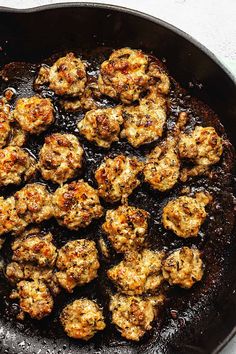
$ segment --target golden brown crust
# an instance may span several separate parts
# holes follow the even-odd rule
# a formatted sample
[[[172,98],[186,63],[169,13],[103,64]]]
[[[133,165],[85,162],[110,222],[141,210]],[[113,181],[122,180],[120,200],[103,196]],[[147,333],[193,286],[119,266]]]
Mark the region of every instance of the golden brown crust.
[[[144,298],[140,296],[128,296],[117,294],[112,297],[110,303],[109,308],[112,313],[112,321],[116,326],[118,330],[124,338],[135,341],[139,341],[144,334],[152,328],[152,323],[158,314],[158,306],[162,305],[164,301],[164,297],[163,295],[148,297]]]
[[[69,179],[73,178],[77,176],[82,166],[83,150],[76,136],[72,134],[65,134],[55,133],[45,138],[45,142],[39,154],[39,167],[42,175],[44,179],[53,181],[55,183],[61,184]]]
[[[36,171],[36,163],[34,159],[27,152],[21,148],[16,146],[8,146],[0,150],[0,186],[6,186],[9,184],[19,184],[23,181],[26,181],[34,175]]]
[[[119,263],[119,264],[108,270],[107,274],[109,278],[113,281],[121,292],[127,295],[140,295],[144,293],[156,293],[159,289],[163,281],[162,271],[161,271],[163,256],[164,258],[164,252],[156,252],[146,249],[142,253],[132,252],[125,255],[124,260]]]
[[[72,292],[75,286],[80,286],[88,283],[97,277],[97,271],[99,267],[98,254],[96,247],[95,242],[89,240],[82,239],[78,240],[72,241],[69,242],[59,250],[57,261],[56,265],[59,270],[57,273],[57,277],[59,284],[69,292]]]
[[[97,331],[101,331],[106,327],[103,316],[102,311],[99,307],[95,302],[88,299],[78,299],[66,306],[63,310],[60,316],[60,320],[65,332],[68,336],[76,339],[89,340],[94,336]]]
[[[77,229],[88,226],[93,220],[101,217],[103,213],[103,209],[100,203],[97,191],[91,187],[88,183],[83,181],[84,180],[79,180],[63,186],[57,189],[53,196],[54,215],[59,223],[60,224],[70,229]]]
[[[12,118],[18,122],[22,129],[22,130],[31,134],[38,134],[44,131],[50,125],[54,122],[54,109],[50,99],[46,98],[42,98],[38,96],[33,96],[28,98],[21,98],[17,100],[15,108],[12,114]]]
[[[200,281],[203,275],[203,263],[200,257],[201,255],[198,249],[194,248],[183,247],[183,248],[174,251],[164,260],[163,265],[163,275],[166,280],[172,285],[177,285],[183,288],[188,288],[192,287],[194,283]]]
[[[121,113],[121,107],[117,106],[119,107],[113,108],[103,108],[99,109],[91,110],[86,113],[84,118],[78,123],[78,128],[80,133],[86,137],[86,139],[97,144],[99,146],[105,148],[109,148],[112,143],[119,140],[120,127],[123,122],[123,119]]]
[[[134,157],[127,157],[123,155],[119,155],[114,158],[106,158],[105,160],[95,172],[95,177],[97,181],[98,185],[98,191],[99,195],[107,201],[111,202],[115,202],[120,200],[125,201],[127,198],[140,183],[139,179],[137,178],[138,174],[143,170],[143,164]]]
[[[24,219],[20,218],[17,212],[15,199],[14,197],[10,197],[6,199],[2,197],[0,197],[0,235],[4,234],[5,233],[12,232],[17,234],[24,230],[27,225],[26,221]]]
[[[162,220],[164,227],[173,231],[177,236],[185,238],[191,237],[195,237],[198,235],[200,228],[206,217],[207,213],[205,210],[205,206],[211,202],[212,198],[208,193],[198,192],[200,193],[196,193],[195,197],[183,196],[173,200],[169,201],[163,209]]]
[[[132,206],[124,205],[114,210],[108,210],[106,214],[106,218],[105,223],[101,226],[107,235],[109,240],[114,248],[118,253],[125,253],[132,250],[137,250],[141,249],[144,245],[148,230],[148,221],[149,213],[142,209],[136,208]]]

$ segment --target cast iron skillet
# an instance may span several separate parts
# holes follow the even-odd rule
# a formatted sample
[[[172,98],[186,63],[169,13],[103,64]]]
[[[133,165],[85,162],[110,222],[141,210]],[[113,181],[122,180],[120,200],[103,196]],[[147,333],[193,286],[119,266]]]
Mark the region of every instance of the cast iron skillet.
[[[27,10],[17,10],[2,8],[0,12],[0,66],[13,61],[24,61],[37,63],[55,53],[67,51],[73,48],[92,49],[103,46],[114,48],[129,46],[133,48],[139,48],[165,59],[170,73],[184,88],[188,88],[190,93],[208,104],[219,116],[232,143],[236,146],[236,93],[235,80],[210,52],[184,33],[158,19],[127,9],[107,5],[79,3],[77,4],[63,4]],[[137,345],[121,340],[110,341],[109,346],[102,336],[85,345],[65,338],[61,332],[45,331],[42,324],[41,329],[34,330],[12,320],[12,313],[6,314],[0,320],[0,352],[9,354],[38,353],[44,354],[49,353],[139,353],[207,353],[218,352],[234,333],[236,322],[236,276],[235,257],[236,243],[234,243],[226,257],[227,271],[224,275],[224,282],[213,289],[211,296],[202,294],[204,300],[198,312],[193,310],[186,324],[183,317],[175,321],[169,320],[160,337],[156,329],[151,337]],[[1,309],[4,305],[4,290],[5,284],[2,279],[0,283]]]

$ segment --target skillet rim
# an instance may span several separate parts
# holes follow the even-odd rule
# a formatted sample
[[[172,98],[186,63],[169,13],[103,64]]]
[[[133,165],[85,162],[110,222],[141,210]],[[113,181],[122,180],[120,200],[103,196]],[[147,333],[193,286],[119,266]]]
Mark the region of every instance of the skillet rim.
[[[172,31],[192,44],[201,51],[209,57],[223,72],[232,82],[236,91],[236,77],[226,65],[210,50],[204,45],[196,39],[191,35],[180,29],[174,25],[167,22],[157,17],[148,14],[141,11],[122,6],[104,3],[90,2],[64,2],[62,3],[57,3],[44,5],[21,9],[15,8],[10,7],[0,6],[0,13],[23,14],[29,14],[37,12],[43,12],[49,10],[54,10],[60,8],[96,8],[126,13],[134,16],[142,18],[150,22],[155,23]],[[236,337],[236,322],[234,327],[231,331],[224,339],[214,350],[211,354],[216,354],[220,353],[223,348],[231,341],[233,337]]]

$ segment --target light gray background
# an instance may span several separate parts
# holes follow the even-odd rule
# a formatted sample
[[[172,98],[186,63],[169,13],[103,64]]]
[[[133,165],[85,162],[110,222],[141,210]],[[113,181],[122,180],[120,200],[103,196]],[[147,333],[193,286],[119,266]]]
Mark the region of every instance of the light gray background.
[[[166,21],[185,31],[203,44],[215,54],[226,66],[233,74],[236,78],[236,0],[146,0],[111,0],[103,1],[95,0],[94,2],[103,3],[108,3],[133,8],[150,14]],[[0,6],[19,8],[25,8],[49,4],[66,2],[62,0],[0,0]],[[222,352],[222,354],[236,354],[236,337],[233,339]],[[85,2],[93,2],[89,0]],[[72,0],[71,2],[77,2]]]

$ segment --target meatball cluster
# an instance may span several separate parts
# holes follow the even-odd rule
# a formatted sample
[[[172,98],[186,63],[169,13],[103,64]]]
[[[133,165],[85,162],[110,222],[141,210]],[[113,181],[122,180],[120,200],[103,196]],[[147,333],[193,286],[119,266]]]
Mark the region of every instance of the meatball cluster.
[[[80,181],[70,183],[63,186],[57,189],[53,196],[54,215],[60,225],[65,226],[70,229],[76,230],[82,227],[88,226],[92,221],[94,219],[100,218],[103,214],[103,209],[100,203],[97,191],[91,187],[88,183],[82,180],[78,180]]]
[[[42,175],[45,180],[50,180],[55,183],[61,184],[69,179],[76,177],[80,171],[82,166],[83,150],[77,138],[72,134],[64,134],[56,133],[46,137],[45,142],[39,154],[39,164],[40,170]]]
[[[95,173],[95,177],[98,184],[98,194],[107,201],[112,203],[120,200],[125,201],[127,198],[140,183],[140,181],[138,178],[138,174],[143,170],[143,164],[134,157],[128,157],[123,155],[119,155],[114,158],[107,158],[100,166]]]
[[[144,210],[127,205],[123,205],[114,210],[108,210],[106,214],[106,220],[102,227],[104,231],[107,235],[109,240],[114,248],[118,253],[125,253],[132,250],[137,250],[141,249],[144,245],[148,230],[148,220],[149,214]]]
[[[95,242],[90,240],[80,239],[81,240],[70,241],[59,250],[56,265],[59,270],[56,275],[60,285],[69,292],[72,292],[75,287],[83,285],[88,283],[97,277],[97,271],[100,265],[98,258],[98,253],[96,247]]]

